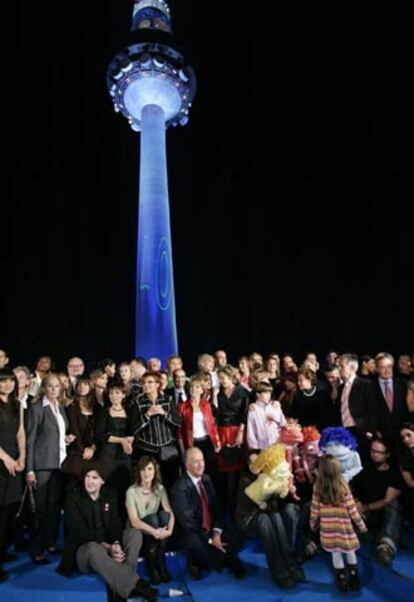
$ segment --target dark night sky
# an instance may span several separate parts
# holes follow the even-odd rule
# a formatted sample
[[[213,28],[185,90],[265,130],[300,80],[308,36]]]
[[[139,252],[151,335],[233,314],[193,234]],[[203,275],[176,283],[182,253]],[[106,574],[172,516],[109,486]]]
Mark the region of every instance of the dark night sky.
[[[413,334],[409,259],[412,255],[412,192],[400,177],[400,137],[403,126],[400,109],[402,73],[399,54],[398,6],[370,7],[331,4],[328,9],[311,3],[257,2],[247,11],[236,1],[171,0],[175,36],[196,69],[199,87],[188,126],[168,131],[169,178],[177,311],[180,351],[188,363],[195,354],[224,346],[232,357],[256,349],[301,352],[314,348],[323,353],[331,346],[363,352],[413,350]],[[119,361],[133,355],[135,266],[139,141],[124,119],[113,112],[104,77],[109,60],[127,43],[132,5],[131,1],[31,2],[19,0],[15,14],[18,54],[13,47],[18,105],[15,114],[2,115],[15,123],[9,152],[12,195],[2,203],[11,216],[2,232],[6,271],[2,288],[0,346],[9,350],[13,363],[30,363],[39,353],[50,353],[61,363],[74,352],[90,361],[109,354]]]

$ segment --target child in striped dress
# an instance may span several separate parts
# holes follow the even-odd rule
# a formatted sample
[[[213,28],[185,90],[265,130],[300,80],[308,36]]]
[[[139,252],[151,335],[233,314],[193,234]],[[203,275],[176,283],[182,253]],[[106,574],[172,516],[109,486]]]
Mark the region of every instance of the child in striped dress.
[[[354,591],[361,589],[357,567],[356,551],[359,547],[359,541],[352,524],[352,520],[361,532],[366,532],[367,528],[358,511],[353,497],[341,474],[341,467],[339,462],[333,455],[326,455],[319,459],[318,474],[314,487],[311,508],[310,526],[312,530],[316,531],[319,522],[321,544],[324,550],[331,552],[333,565],[335,571],[337,588],[342,592],[347,592],[348,584],[345,573],[343,554],[346,556],[349,570],[349,588]]]

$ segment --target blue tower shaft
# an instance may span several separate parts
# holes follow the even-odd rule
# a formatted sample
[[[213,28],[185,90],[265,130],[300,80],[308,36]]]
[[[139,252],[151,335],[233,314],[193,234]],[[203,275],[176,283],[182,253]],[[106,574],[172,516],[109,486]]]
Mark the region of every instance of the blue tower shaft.
[[[164,110],[159,106],[152,104],[142,108],[141,122],[140,178],[139,195],[137,267],[135,355],[146,357],[158,357],[164,362],[169,355],[178,353],[177,333],[175,311],[175,303],[169,206],[166,146],[166,127]]]

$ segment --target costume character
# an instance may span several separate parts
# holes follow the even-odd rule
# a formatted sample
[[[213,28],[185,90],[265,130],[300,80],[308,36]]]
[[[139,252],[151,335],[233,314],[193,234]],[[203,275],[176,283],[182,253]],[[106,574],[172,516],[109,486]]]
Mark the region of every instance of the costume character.
[[[342,476],[347,483],[362,470],[362,466],[360,457],[357,451],[357,442],[354,436],[345,427],[327,427],[322,431],[319,446],[324,455],[331,455],[337,458],[340,463]]]

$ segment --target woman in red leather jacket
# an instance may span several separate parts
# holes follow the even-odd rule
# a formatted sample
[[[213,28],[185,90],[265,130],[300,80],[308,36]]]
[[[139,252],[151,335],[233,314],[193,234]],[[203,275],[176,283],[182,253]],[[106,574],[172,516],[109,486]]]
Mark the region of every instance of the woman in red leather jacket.
[[[178,404],[177,409],[182,421],[177,433],[178,443],[183,454],[186,449],[194,446],[199,448],[203,453],[206,465],[206,471],[211,475],[217,473],[217,465],[216,454],[220,451],[221,447],[216,422],[212,411],[212,407],[209,401],[202,399],[203,389],[204,384],[201,379],[193,378],[190,385],[190,394],[189,399]]]

